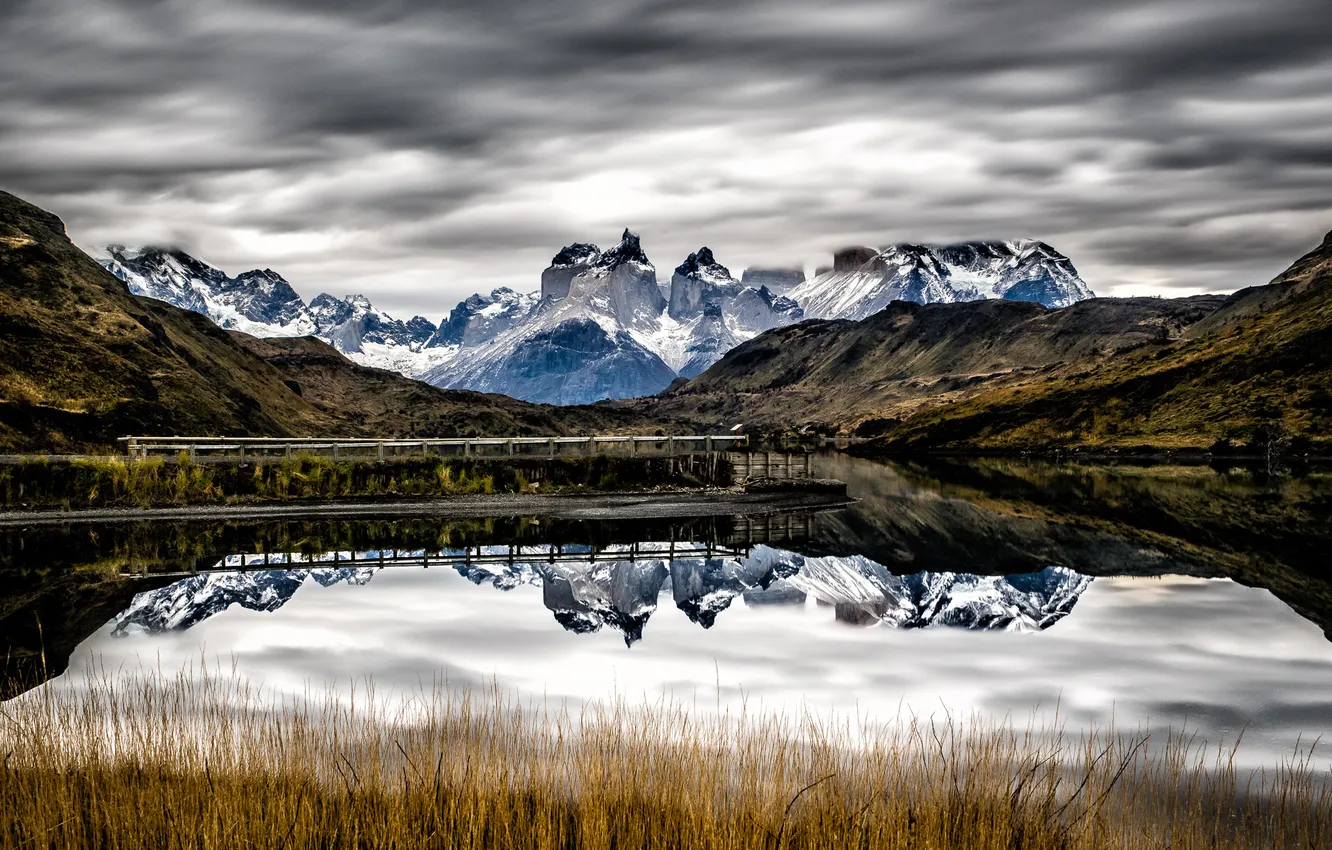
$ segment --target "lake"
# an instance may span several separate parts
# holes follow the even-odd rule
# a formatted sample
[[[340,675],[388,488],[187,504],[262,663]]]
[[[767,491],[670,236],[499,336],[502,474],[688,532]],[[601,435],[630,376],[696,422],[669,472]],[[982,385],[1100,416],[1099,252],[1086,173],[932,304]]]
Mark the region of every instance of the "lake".
[[[1272,764],[1332,729],[1332,577],[1326,555],[1332,545],[1332,476],[1323,473],[1175,466],[1085,466],[1011,460],[947,460],[895,465],[820,453],[816,474],[845,480],[856,503],[840,510],[626,522],[504,516],[482,519],[398,518],[137,522],[0,529],[0,553],[9,589],[0,625],[10,671],[78,690],[93,676],[121,677],[144,669],[236,671],[277,695],[373,686],[381,696],[407,695],[440,681],[576,706],[586,700],[683,701],[701,712],[747,709],[833,717],[978,716],[1140,728],[1194,729],[1202,739],[1226,745],[1243,732],[1240,763]]]

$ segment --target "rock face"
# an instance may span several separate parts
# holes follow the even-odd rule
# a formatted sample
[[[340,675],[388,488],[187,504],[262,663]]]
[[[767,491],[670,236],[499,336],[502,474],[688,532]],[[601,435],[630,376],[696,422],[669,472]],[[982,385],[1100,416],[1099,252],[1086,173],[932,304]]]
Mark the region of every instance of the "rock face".
[[[668,294],[664,295],[638,235],[626,230],[616,246],[604,252],[589,243],[574,243],[557,253],[543,275],[540,301],[523,301],[521,296],[474,296],[456,307],[440,334],[443,344],[458,346],[448,359],[424,377],[439,386],[506,393],[527,401],[569,404],[653,394],[667,387],[677,376],[692,377],[708,367],[734,345],[766,329],[800,319],[799,305],[764,288],[748,287],[735,280],[707,247],[691,254],[674,272]],[[483,323],[476,319],[483,315],[494,316]]]
[[[585,271],[600,257],[599,249],[594,245],[583,243],[574,243],[562,249],[553,259],[550,266],[542,272],[540,298],[555,300],[568,297],[573,278]]]
[[[610,334],[592,319],[571,318],[522,340],[511,353],[477,378],[470,388],[513,395],[535,403],[578,404],[590,399],[635,397],[654,393],[669,383],[676,375],[659,357],[636,342],[632,335],[622,329]]]
[[[675,320],[685,320],[701,314],[705,306],[718,303],[726,298],[731,297],[739,290],[739,286],[726,267],[716,261],[712,251],[705,246],[690,254],[682,264],[676,268],[671,281],[668,312]]]
[[[1041,241],[1021,240],[1010,242],[973,242],[941,246],[898,244],[879,250],[863,247],[848,248],[835,253],[833,267],[793,289],[789,295],[803,307],[807,317],[861,319],[879,311],[895,300],[922,303],[949,303],[993,298],[1035,302],[1057,309],[1094,296],[1068,258]]]
[[[628,327],[649,327],[666,307],[666,301],[657,284],[655,268],[642,250],[639,237],[626,229],[619,244],[592,261],[589,266],[570,280],[568,299],[595,303]]]
[[[588,243],[575,243],[557,253],[543,275],[541,297],[519,295],[509,290],[497,290],[489,296],[473,296],[454,309],[435,343],[446,356],[423,379],[441,387],[499,392],[532,402],[575,404],[654,393],[668,385],[677,372],[663,360],[659,339],[667,303],[657,283],[656,272],[637,235],[625,229],[619,243],[605,252]]]

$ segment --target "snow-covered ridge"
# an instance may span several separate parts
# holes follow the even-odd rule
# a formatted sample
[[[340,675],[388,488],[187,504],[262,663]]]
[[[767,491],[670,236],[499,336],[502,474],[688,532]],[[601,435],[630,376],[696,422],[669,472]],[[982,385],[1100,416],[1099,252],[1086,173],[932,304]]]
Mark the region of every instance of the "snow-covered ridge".
[[[616,245],[604,251],[592,243],[573,243],[558,251],[540,277],[540,291],[524,293],[503,287],[462,300],[438,326],[420,315],[403,322],[375,308],[366,297],[319,295],[306,304],[280,275],[266,268],[233,277],[176,249],[108,247],[103,264],[137,293],[205,314],[222,326],[261,336],[317,335],[357,362],[395,371],[443,387],[503,393],[526,401],[567,404],[655,394],[677,377],[696,377],[737,345],[769,329],[811,318],[865,318],[897,300],[931,303],[996,298],[1031,301],[1058,308],[1093,295],[1067,257],[1038,240],[972,242],[949,245],[894,244],[881,249],[860,247],[838,251],[832,267],[807,280],[799,269],[752,268],[738,281],[706,245],[691,253],[675,269],[665,290],[637,234],[625,229]]]
[[[1069,259],[1047,244],[1036,240],[970,242],[948,245],[897,244],[880,249],[858,247],[845,249],[834,256],[834,266],[790,290],[789,296],[800,303],[808,317],[862,319],[885,308],[893,299],[921,303],[949,303],[985,299],[1033,301],[1055,309],[1094,296]]]
[[[234,277],[177,249],[109,245],[100,263],[128,286],[133,294],[157,299],[205,315],[222,327],[261,337],[292,337],[313,335],[325,340],[353,360],[366,365],[392,369],[414,378],[448,357],[447,347],[435,339],[439,328],[421,315],[404,322],[376,309],[362,294],[340,298],[320,293],[307,304],[281,275],[270,269],[246,271]]]

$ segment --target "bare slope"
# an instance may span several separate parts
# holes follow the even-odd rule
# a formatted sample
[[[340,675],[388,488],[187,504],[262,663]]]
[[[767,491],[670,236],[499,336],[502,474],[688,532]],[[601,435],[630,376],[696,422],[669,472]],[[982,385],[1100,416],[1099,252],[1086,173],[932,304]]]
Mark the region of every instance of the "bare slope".
[[[1033,303],[996,300],[924,305],[898,301],[863,321],[810,321],[766,333],[735,348],[699,378],[658,398],[629,403],[658,416],[683,416],[705,421],[738,421],[774,425],[825,424],[849,428],[868,418],[907,417],[924,405],[973,396],[994,386],[1027,383],[1072,369],[1085,369],[1132,350],[1177,339],[1222,303],[1222,296],[1179,299],[1091,299],[1054,311]]]

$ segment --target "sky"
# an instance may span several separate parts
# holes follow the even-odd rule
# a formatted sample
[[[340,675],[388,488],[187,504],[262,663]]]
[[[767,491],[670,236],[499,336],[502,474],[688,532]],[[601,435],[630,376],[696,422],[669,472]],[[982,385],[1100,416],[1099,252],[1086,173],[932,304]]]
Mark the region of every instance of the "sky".
[[[735,274],[748,265],[820,265],[842,245],[1036,237],[1065,252],[1098,295],[1187,294],[1265,283],[1332,230],[1332,8],[1328,0],[880,0],[868,3],[545,0],[335,2],[331,0],[0,0],[0,187],[62,215],[75,242],[93,254],[105,243],[174,245],[232,273],[270,266],[304,295],[363,293],[392,314],[440,319],[463,296],[502,285],[532,291],[554,252],[573,240],[611,246],[626,226],[636,231],[664,281],[689,252],[707,244]]]

